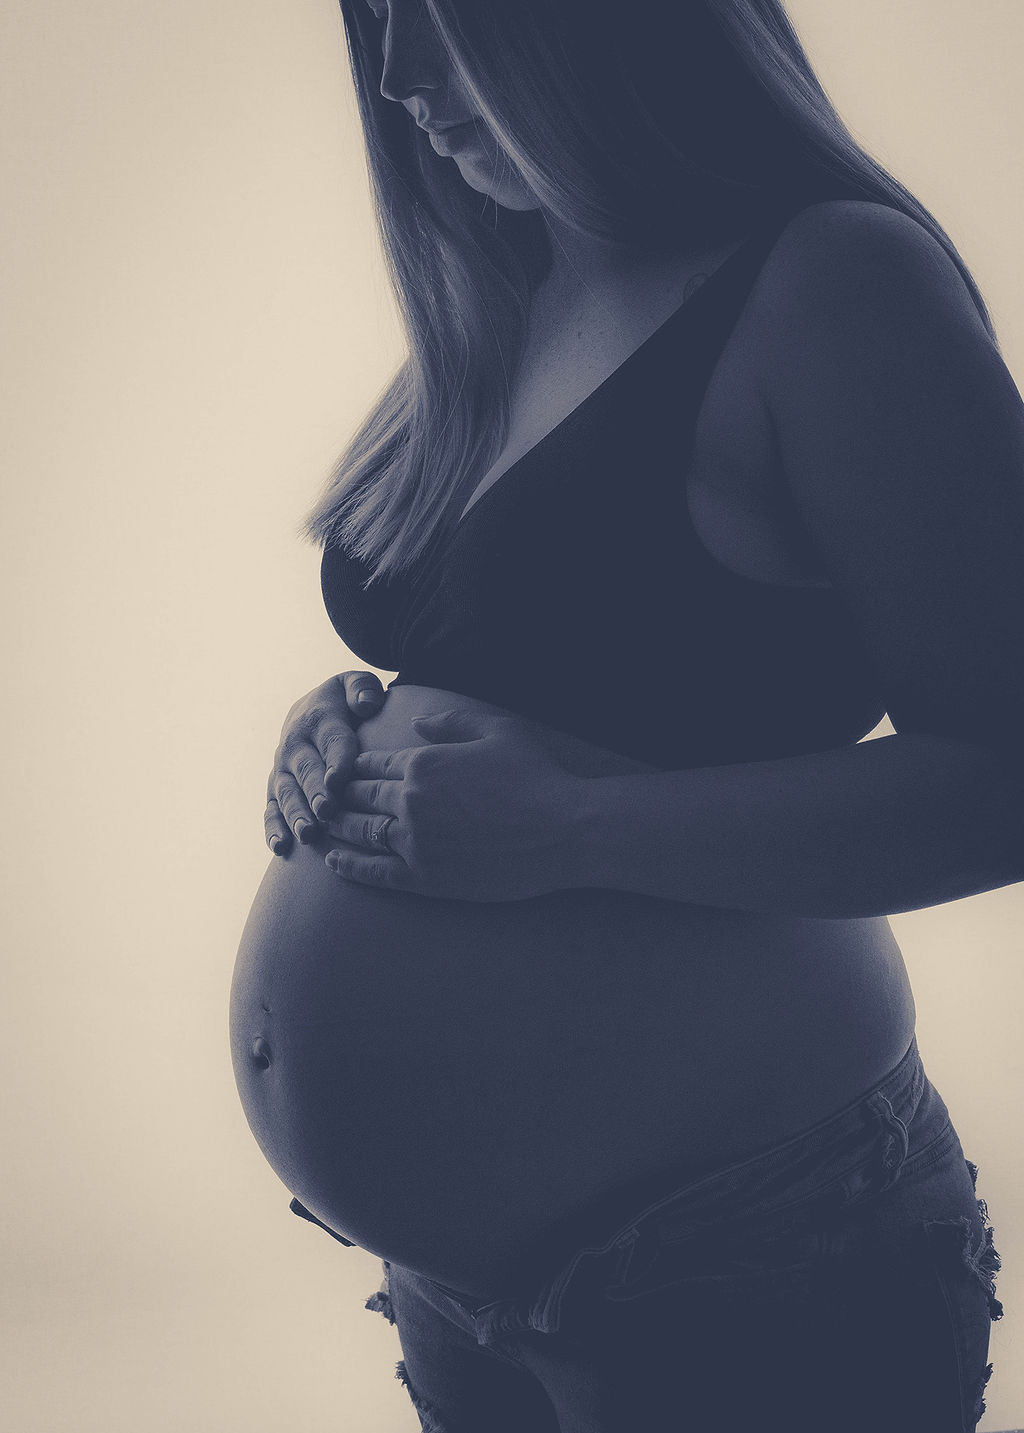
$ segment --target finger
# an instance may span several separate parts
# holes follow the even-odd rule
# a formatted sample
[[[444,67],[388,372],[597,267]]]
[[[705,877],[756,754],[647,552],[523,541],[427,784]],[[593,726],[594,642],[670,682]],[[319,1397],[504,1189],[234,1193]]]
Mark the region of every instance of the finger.
[[[345,811],[400,815],[394,799],[397,794],[397,782],[378,779],[354,781],[345,786],[341,794],[341,805]]]
[[[317,834],[318,827],[316,818],[307,801],[304,793],[291,772],[277,769],[274,795],[287,825],[301,844],[308,844]]]
[[[483,718],[479,713],[458,709],[452,709],[437,713],[413,718],[411,724],[417,733],[431,743],[462,743],[481,739],[495,723],[492,719]]]
[[[331,820],[329,830],[331,836],[353,846],[376,854],[386,852],[396,855],[394,842],[398,827],[395,821],[388,822],[384,845],[373,839],[385,819],[382,812],[365,813],[344,811]]]
[[[301,788],[308,807],[315,819],[326,817],[332,808],[331,798],[325,785],[326,767],[320,750],[307,738],[295,737],[285,745],[282,763],[284,769],[293,775]]]
[[[353,714],[361,717],[380,709],[384,701],[386,693],[379,679],[372,673],[365,671],[343,673],[339,679],[343,686],[348,707]]]
[[[336,715],[323,718],[316,729],[315,738],[324,766],[323,784],[327,797],[336,797],[346,781],[350,779],[352,764],[359,753],[359,743],[349,723]]]
[[[399,857],[376,854],[371,855],[352,849],[334,848],[325,855],[325,864],[339,877],[359,883],[384,888],[408,888],[411,883],[411,875]]]
[[[416,749],[407,748],[398,750],[366,751],[357,756],[352,767],[352,779],[379,778],[389,780],[403,780],[410,757],[416,754]]]
[[[268,845],[275,855],[284,855],[292,845],[292,834],[284,818],[277,801],[272,798],[268,803],[264,814],[265,836]]]

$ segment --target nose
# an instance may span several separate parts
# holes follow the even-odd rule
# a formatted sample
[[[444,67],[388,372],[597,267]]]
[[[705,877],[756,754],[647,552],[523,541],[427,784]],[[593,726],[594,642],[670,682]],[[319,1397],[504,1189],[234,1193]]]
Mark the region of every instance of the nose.
[[[424,7],[420,5],[419,12],[406,31],[396,29],[393,12],[387,24],[384,42],[384,63],[380,87],[382,98],[402,103],[417,91],[438,88],[445,60],[442,49]]]

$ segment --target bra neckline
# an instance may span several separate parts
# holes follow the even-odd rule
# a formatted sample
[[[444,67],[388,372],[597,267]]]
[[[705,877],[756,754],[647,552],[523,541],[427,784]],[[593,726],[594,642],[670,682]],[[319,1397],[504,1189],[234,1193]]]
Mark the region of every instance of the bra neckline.
[[[584,396],[550,429],[504,470],[461,516],[451,531],[450,541],[464,528],[478,508],[494,493],[505,486],[507,480],[525,463],[534,456],[606,391],[608,387],[686,313],[690,312],[723,274],[742,256],[747,254],[755,243],[777,220],[778,216],[774,214],[758,222],[754,227],[691,295],[680,302],[612,371]]]

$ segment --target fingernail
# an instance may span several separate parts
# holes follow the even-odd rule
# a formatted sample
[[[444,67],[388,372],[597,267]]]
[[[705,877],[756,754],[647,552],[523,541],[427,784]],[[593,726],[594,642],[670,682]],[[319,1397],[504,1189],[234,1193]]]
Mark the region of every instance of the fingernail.
[[[357,697],[357,704],[364,704],[377,701],[377,698],[374,693],[368,690],[362,690]]]
[[[275,836],[269,839],[269,844],[273,854],[277,854],[283,843],[281,837]]]
[[[311,804],[314,812],[318,819],[324,819],[330,810],[330,802],[325,795],[317,795],[313,800]]]
[[[315,831],[315,827],[305,820],[297,822],[295,829],[295,833],[300,843],[307,844],[311,836]]]
[[[338,774],[337,768],[332,766],[325,771],[325,784],[328,784],[336,778]]]

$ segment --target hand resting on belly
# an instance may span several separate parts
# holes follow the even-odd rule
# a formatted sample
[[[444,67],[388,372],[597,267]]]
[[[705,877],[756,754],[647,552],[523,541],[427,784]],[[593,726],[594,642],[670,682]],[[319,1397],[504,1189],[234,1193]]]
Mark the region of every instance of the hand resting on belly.
[[[506,1286],[558,1221],[603,1192],[668,1167],[737,1158],[832,1111],[859,1091],[846,1089],[851,1029],[872,1060],[889,1056],[879,1032],[894,947],[876,923],[767,918],[608,891],[573,889],[506,903],[451,900],[358,884],[333,875],[322,859],[333,841],[325,834],[272,860],[244,928],[232,987],[231,1028],[236,1079],[250,1127],[269,1161],[291,1192],[322,1221],[358,1245],[472,1293]],[[362,750],[420,745],[411,719],[454,707],[497,709],[432,689],[399,685],[357,732]],[[582,775],[643,769],[640,764],[530,723],[559,761]]]

